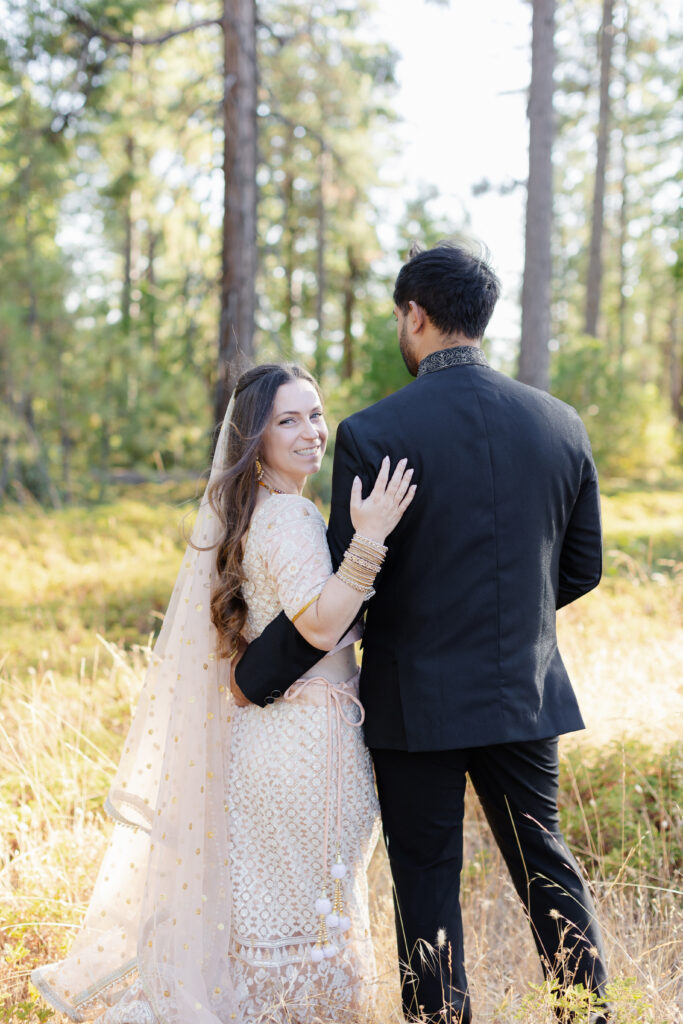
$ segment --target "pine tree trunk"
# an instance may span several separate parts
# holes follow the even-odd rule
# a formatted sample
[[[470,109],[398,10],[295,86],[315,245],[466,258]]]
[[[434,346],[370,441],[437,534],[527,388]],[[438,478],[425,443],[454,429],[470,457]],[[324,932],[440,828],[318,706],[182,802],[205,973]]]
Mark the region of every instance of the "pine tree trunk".
[[[605,186],[611,115],[611,106],[609,92],[612,64],[612,56],[614,29],[612,24],[614,0],[603,0],[603,12],[600,36],[601,59],[599,120],[596,165],[593,200],[588,274],[586,284],[585,333],[596,337],[600,306],[603,268],[602,261],[602,242],[603,234]]]
[[[150,228],[148,238],[147,267],[145,275],[148,287],[147,297],[149,341],[152,352],[156,355],[158,351],[157,316],[156,311],[156,288],[157,284],[155,263],[157,246],[161,235]]]
[[[224,74],[223,118],[224,126],[224,208],[221,277],[221,305],[218,348],[218,367],[215,400],[215,417],[218,422],[224,417],[230,393],[239,374],[254,361],[255,276],[257,259],[256,236],[256,173],[257,157],[255,0],[223,0]]]
[[[293,308],[295,304],[294,285],[296,228],[295,203],[293,184],[294,178],[291,173],[287,173],[283,186],[284,216],[283,259],[285,273],[284,321],[281,334],[282,338],[281,347],[282,354],[285,359],[292,360],[294,351],[293,338]],[[289,144],[292,145],[295,136],[290,132]]]
[[[553,116],[554,28],[555,0],[533,0],[532,41],[532,67],[528,109],[529,127],[529,164],[525,240],[525,262],[522,295],[521,345],[518,377],[523,382],[545,390],[549,389],[549,352],[551,285],[552,171]]]
[[[628,312],[627,283],[628,266],[627,259],[629,199],[628,188],[628,166],[624,132],[622,129],[621,136],[622,176],[621,189],[621,199],[619,215],[619,297],[618,324],[618,347],[617,354],[620,384],[623,384],[623,379],[627,341],[627,320]]]
[[[669,392],[672,412],[678,424],[683,424],[683,357],[678,330],[679,319],[678,300],[675,290],[672,297],[669,320],[669,381],[670,385]]]
[[[347,380],[353,375],[354,365],[354,354],[352,329],[353,323],[353,316],[356,300],[356,290],[359,274],[359,270],[352,246],[347,246],[347,261],[348,271],[345,284],[343,300],[343,329],[344,333],[343,348],[342,377]]]
[[[320,381],[324,372],[327,354],[327,348],[324,336],[324,306],[326,287],[325,253],[326,237],[326,215],[327,171],[328,158],[324,144],[321,144],[319,159],[319,182],[317,212],[316,263],[316,332],[315,365],[316,376]]]
[[[123,214],[124,226],[123,278],[121,296],[121,317],[122,329],[125,333],[130,330],[131,322],[132,282],[133,215],[132,208],[132,187],[125,197]],[[125,142],[125,149],[127,160],[127,171],[130,176],[131,184],[134,179],[134,142],[132,136],[127,136]]]

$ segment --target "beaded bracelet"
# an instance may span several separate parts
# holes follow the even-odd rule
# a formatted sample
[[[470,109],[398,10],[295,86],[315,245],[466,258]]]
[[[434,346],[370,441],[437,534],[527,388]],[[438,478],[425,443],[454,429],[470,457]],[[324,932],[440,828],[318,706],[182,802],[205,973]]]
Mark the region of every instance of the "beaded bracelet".
[[[355,533],[340,565],[336,574],[340,580],[357,592],[364,594],[366,601],[374,595],[373,583],[383,563],[387,548],[378,542],[359,534]]]

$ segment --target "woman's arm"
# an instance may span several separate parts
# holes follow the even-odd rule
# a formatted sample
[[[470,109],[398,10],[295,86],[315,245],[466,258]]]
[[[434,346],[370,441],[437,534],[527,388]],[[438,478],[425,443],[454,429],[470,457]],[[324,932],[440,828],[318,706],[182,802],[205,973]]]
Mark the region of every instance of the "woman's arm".
[[[406,458],[400,461],[390,478],[390,461],[387,455],[384,460],[372,491],[366,499],[362,499],[362,486],[359,478],[355,477],[351,490],[350,507],[351,522],[357,533],[381,545],[395,527],[414,497],[416,487],[410,483],[413,469],[406,469]],[[367,592],[358,590],[334,572],[328,579],[319,595],[310,606],[303,609],[293,620],[294,625],[303,638],[320,650],[331,650],[353,622],[367,597]]]

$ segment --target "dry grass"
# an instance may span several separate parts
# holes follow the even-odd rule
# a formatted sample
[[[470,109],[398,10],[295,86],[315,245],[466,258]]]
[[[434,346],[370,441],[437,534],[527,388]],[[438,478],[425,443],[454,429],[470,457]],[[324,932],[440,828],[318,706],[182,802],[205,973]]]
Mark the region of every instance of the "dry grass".
[[[64,952],[79,921],[110,827],[102,815],[102,800],[135,699],[145,656],[141,643],[155,622],[149,609],[162,609],[175,573],[179,543],[175,536],[178,513],[129,502],[87,516],[73,512],[8,519],[0,525],[5,540],[0,567],[9,570],[1,641],[7,658],[0,676],[0,938],[6,960],[0,970],[0,1021],[41,1019],[26,980],[31,966]],[[615,513],[612,543],[619,531],[620,553],[609,557],[614,571],[598,591],[560,613],[561,646],[584,708],[588,731],[565,738],[564,814],[590,875],[604,931],[621,1023],[666,1024],[683,1021],[683,909],[680,854],[683,845],[679,787],[658,782],[644,761],[662,764],[681,733],[683,698],[679,680],[683,649],[675,550],[642,545],[657,523],[657,503],[647,502],[647,522],[620,496]],[[475,800],[467,808],[463,906],[469,974],[476,1020],[493,1024],[544,1024],[553,1020],[528,927]],[[378,849],[372,865],[372,914],[380,971],[378,1022],[401,1022],[389,874],[383,849]],[[620,817],[638,830],[637,850],[624,824],[616,871],[604,847],[608,828]],[[626,743],[620,780],[600,776],[615,746],[634,736],[648,741],[646,752]],[[592,768],[590,797],[579,774],[582,760]],[[666,535],[671,530],[669,494],[661,518]],[[96,630],[127,646],[95,641]]]

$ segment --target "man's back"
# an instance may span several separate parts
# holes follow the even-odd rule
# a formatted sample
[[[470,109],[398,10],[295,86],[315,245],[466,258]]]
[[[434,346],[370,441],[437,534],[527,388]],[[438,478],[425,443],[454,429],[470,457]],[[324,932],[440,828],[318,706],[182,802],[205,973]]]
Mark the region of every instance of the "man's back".
[[[539,738],[582,728],[582,719],[556,645],[555,609],[595,587],[600,577],[600,530],[597,482],[586,433],[575,411],[549,396],[483,366],[463,364],[427,372],[398,393],[347,420],[340,427],[329,538],[334,559],[340,557],[349,538],[348,504],[342,502],[349,485],[344,473],[346,450],[367,470],[366,487],[384,455],[408,458],[418,484],[417,499],[389,540],[389,553],[368,611],[360,695],[366,710],[366,740],[371,747],[415,750],[448,749]]]

